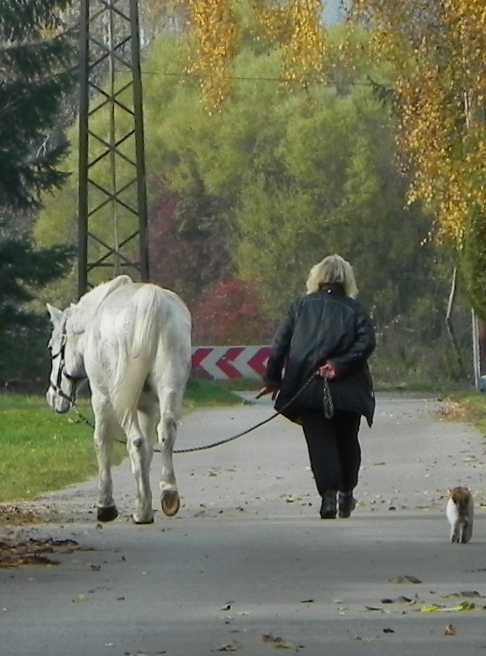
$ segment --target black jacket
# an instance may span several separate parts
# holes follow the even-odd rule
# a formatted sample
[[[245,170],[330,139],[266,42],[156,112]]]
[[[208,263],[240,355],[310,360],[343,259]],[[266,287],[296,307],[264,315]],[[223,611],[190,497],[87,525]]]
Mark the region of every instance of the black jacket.
[[[359,302],[345,295],[340,285],[329,285],[321,291],[300,298],[293,302],[275,334],[264,382],[281,386],[275,405],[276,410],[281,410],[320,366],[329,361],[338,372],[337,378],[328,381],[335,409],[356,412],[366,417],[368,424],[372,424],[375,406],[375,400],[372,381],[367,362],[376,345],[375,332],[369,317]],[[323,408],[323,378],[315,377],[310,384],[281,414],[300,424],[299,413],[300,408]]]

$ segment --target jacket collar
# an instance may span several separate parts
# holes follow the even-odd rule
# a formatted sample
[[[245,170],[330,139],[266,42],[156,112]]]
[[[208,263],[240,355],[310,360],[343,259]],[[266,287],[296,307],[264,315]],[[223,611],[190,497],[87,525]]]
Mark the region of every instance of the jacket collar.
[[[333,283],[326,283],[321,286],[319,290],[321,292],[329,294],[330,295],[343,296],[347,295],[345,293],[344,286],[340,283],[337,282]]]

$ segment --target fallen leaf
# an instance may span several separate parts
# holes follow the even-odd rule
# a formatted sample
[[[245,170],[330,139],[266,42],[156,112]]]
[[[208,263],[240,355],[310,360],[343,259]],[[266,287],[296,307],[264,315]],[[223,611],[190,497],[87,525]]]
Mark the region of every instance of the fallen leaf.
[[[9,568],[18,567],[24,565],[39,565],[50,566],[59,565],[60,562],[45,555],[46,554],[70,554],[79,551],[89,551],[93,550],[81,546],[75,541],[70,539],[62,540],[56,540],[51,538],[43,539],[39,539],[29,538],[28,540],[18,541],[0,541],[0,567],[5,568]]]
[[[221,647],[215,650],[215,651],[220,652],[233,652],[237,651],[242,648],[241,644],[235,641],[235,642],[230,643],[222,645]]]
[[[297,501],[301,501],[302,500],[302,496],[292,495],[290,495],[285,498],[286,503],[293,503]]]
[[[460,592],[453,593],[446,595],[441,595],[441,597],[445,599],[462,598],[485,598],[485,595],[483,595],[476,591],[462,591]]]
[[[444,635],[449,636],[455,636],[457,632],[455,627],[451,624],[448,624],[445,629],[444,634]]]
[[[81,594],[71,601],[76,602],[81,602],[88,601],[88,599],[87,595]]]
[[[271,634],[263,634],[262,637],[263,642],[273,645],[276,649],[285,649],[297,651],[304,646],[300,645],[298,646],[292,642],[284,641],[280,636],[274,636]]]
[[[422,606],[419,610],[424,613],[439,612],[458,612],[474,610],[475,608],[475,604],[470,602],[464,602],[456,606],[448,607],[434,605],[430,605]]]
[[[390,582],[395,583],[401,583],[399,584],[406,583],[418,584],[422,583],[422,581],[416,577],[411,575],[400,575],[392,579],[390,579]]]

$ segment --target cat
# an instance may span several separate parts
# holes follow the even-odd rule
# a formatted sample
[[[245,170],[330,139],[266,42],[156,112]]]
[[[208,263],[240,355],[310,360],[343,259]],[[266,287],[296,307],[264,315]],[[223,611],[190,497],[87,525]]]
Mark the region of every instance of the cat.
[[[451,526],[451,534],[450,538],[452,543],[465,543],[469,542],[472,536],[473,526],[474,504],[473,497],[469,489],[463,486],[457,486],[449,490],[449,498],[446,509],[447,518]]]

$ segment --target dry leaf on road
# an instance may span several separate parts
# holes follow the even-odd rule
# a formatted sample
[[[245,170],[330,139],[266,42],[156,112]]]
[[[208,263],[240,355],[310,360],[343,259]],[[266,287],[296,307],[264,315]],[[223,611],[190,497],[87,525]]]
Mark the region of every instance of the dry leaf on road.
[[[389,582],[394,583],[407,583],[418,584],[422,583],[422,581],[416,577],[412,575],[401,575],[389,580]]]
[[[262,637],[263,642],[270,644],[277,649],[285,649],[297,651],[304,646],[302,645],[297,645],[291,642],[285,641],[281,637],[277,636],[273,636],[272,634],[263,634]]]
[[[215,650],[215,651],[220,652],[233,652],[237,651],[242,648],[241,644],[235,641],[235,642],[230,643],[222,645],[221,647]]]

